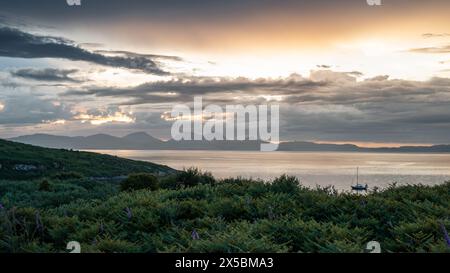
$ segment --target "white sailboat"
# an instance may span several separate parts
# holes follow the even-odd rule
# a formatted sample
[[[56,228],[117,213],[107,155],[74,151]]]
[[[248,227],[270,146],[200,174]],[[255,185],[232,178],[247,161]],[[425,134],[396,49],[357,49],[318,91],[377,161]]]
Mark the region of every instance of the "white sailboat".
[[[359,191],[366,191],[366,193],[368,189],[368,185],[366,184],[364,185],[359,183],[359,167],[357,167],[357,172],[356,177],[357,175],[357,180],[356,185],[353,185],[351,186],[352,190]]]

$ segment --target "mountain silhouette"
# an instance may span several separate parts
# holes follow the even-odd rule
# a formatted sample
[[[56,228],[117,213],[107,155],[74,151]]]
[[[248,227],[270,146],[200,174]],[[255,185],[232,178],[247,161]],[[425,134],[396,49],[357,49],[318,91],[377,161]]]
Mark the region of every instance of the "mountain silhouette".
[[[242,141],[220,140],[208,141],[204,140],[196,141],[186,141],[188,140],[177,141],[173,140],[163,141],[144,132],[136,132],[122,137],[118,137],[105,134],[99,134],[88,136],[77,136],[73,137],[44,134],[25,135],[9,139],[9,140],[22,143],[51,148],[74,149],[96,149],[100,150],[104,149],[139,150],[220,150],[243,151],[259,151],[263,142],[258,140],[246,140]],[[361,147],[350,144],[320,144],[312,142],[297,141],[291,142],[283,142],[279,144],[278,151],[299,151],[312,152],[316,151],[327,152],[365,152],[408,153],[450,153],[450,145],[418,146],[404,146],[396,148],[371,148]]]

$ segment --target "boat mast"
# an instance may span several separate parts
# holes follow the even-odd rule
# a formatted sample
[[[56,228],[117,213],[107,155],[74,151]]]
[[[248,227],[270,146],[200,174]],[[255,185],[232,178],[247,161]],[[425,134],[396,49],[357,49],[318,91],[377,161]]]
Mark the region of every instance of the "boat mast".
[[[359,167],[357,167],[357,185],[359,185]]]

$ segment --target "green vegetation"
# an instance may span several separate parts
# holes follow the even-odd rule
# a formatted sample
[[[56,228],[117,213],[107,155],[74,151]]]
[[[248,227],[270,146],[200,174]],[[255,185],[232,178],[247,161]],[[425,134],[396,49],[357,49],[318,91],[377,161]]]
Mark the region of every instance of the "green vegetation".
[[[123,191],[128,191],[146,189],[154,191],[155,190],[159,189],[159,183],[157,177],[153,175],[145,173],[140,173],[138,174],[132,174],[128,176],[128,178],[121,182],[120,187],[122,192]]]
[[[167,176],[162,179],[160,183],[163,188],[170,189],[177,189],[199,185],[203,184],[207,184],[212,185],[216,183],[216,181],[210,173],[206,172],[202,172],[197,168],[190,168],[172,175]]]
[[[230,179],[211,184],[200,184],[190,187],[185,186],[177,189],[162,189],[155,191],[147,189],[119,193],[120,184],[112,182],[97,182],[82,180],[52,182],[53,191],[38,191],[41,181],[0,181],[0,201],[3,206],[0,212],[0,252],[63,252],[68,241],[79,240],[85,252],[362,252],[367,241],[376,240],[381,243],[383,251],[402,252],[449,252],[440,225],[442,221],[448,230],[450,206],[449,197],[450,183],[432,187],[420,186],[392,187],[384,191],[361,196],[347,193],[337,194],[330,188],[310,189],[295,185],[295,178],[283,177],[272,184],[240,179]],[[197,231],[200,238],[196,241],[190,236],[193,230]]]
[[[51,187],[49,181],[48,183],[48,179],[47,181],[46,179],[42,181],[39,186],[39,191],[47,191],[47,192],[51,191]]]
[[[33,179],[46,176],[53,176],[57,179],[78,178],[82,176],[94,178],[107,178],[127,175],[134,172],[161,173],[165,174],[175,172],[171,168],[147,162],[134,161],[113,156],[86,152],[72,151],[60,149],[52,149],[39,147],[7,141],[0,139],[0,179],[19,180]]]
[[[92,179],[88,170],[72,163],[66,163],[75,167],[65,171],[77,172],[82,176],[61,174],[51,171],[33,179],[0,179],[0,252],[64,252],[69,241],[80,241],[83,252],[363,252],[368,241],[379,240],[383,252],[450,252],[441,225],[450,231],[450,182],[431,187],[422,185],[392,186],[382,191],[376,191],[363,195],[336,192],[332,187],[312,189],[304,187],[295,177],[283,176],[269,183],[242,178],[219,180],[196,169],[190,169],[162,177],[140,170],[130,169],[129,178],[123,182],[113,179]],[[54,157],[72,157],[75,152],[50,150]],[[152,166],[142,163],[125,160],[131,166]],[[83,159],[76,162],[90,161],[89,157],[98,155],[86,153]],[[0,148],[2,161],[10,164]],[[114,162],[121,162],[120,158],[106,157]],[[13,156],[17,162],[25,161],[17,156]],[[94,166],[92,172],[99,171]]]

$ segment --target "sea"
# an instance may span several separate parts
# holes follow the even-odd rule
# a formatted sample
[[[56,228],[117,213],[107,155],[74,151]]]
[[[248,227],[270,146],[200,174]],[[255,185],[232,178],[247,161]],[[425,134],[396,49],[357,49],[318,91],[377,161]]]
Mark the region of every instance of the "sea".
[[[378,188],[382,189],[394,184],[400,185],[413,184],[435,185],[450,181],[450,154],[379,153],[341,152],[270,152],[248,151],[192,151],[186,150],[182,151],[176,150],[88,150],[94,152],[113,155],[126,158],[152,162],[165,165],[180,170],[187,168],[194,167],[210,172],[217,178],[242,177],[270,181],[283,174],[287,174],[298,177],[302,185],[309,187],[326,186],[334,186],[335,190],[343,191],[350,190],[351,186],[357,182],[357,168],[359,168],[358,182],[362,184],[368,184],[369,188]]]

